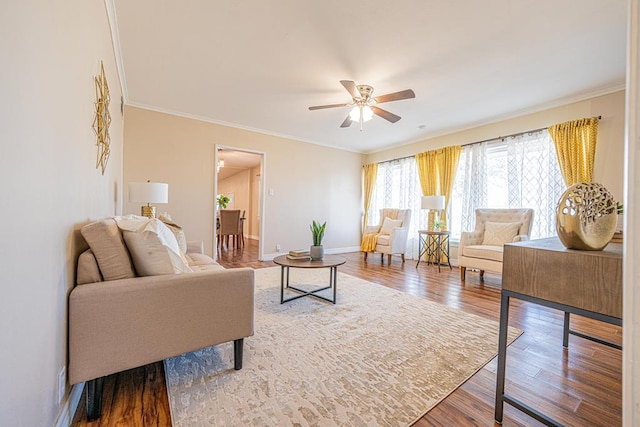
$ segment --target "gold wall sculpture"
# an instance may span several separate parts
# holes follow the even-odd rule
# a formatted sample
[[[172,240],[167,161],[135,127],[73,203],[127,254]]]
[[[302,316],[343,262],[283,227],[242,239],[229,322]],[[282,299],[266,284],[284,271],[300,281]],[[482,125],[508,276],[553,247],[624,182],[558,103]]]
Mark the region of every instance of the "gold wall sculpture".
[[[110,152],[110,142],[109,129],[111,118],[109,111],[110,95],[107,81],[102,61],[101,60],[100,75],[94,77],[96,101],[95,102],[95,115],[93,123],[93,128],[96,135],[97,154],[96,165],[96,169],[101,168],[102,175],[104,175]]]

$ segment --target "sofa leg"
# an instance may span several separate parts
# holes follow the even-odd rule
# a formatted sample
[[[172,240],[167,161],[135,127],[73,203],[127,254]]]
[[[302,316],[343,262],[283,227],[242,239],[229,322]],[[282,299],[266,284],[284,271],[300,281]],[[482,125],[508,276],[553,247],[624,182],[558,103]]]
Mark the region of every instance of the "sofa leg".
[[[364,260],[367,261],[368,253],[369,252],[364,252]]]
[[[243,339],[236,339],[238,340],[234,340],[234,369],[236,370],[240,370],[242,369],[243,359]]]
[[[461,281],[463,282],[465,281],[466,271],[466,267],[462,267],[461,265],[460,269],[461,275]]]
[[[484,278],[484,272],[485,272],[484,270],[480,270],[480,279],[483,280]]]
[[[385,254],[381,253],[381,262],[383,265],[384,261],[384,255]]]
[[[401,254],[402,263],[406,262],[405,261],[405,255],[403,254]]]
[[[104,377],[100,377],[89,381],[85,384],[86,390],[86,401],[87,421],[93,421],[101,417],[102,401]]]
[[[390,266],[391,262],[391,258],[392,256],[390,253],[388,256],[388,263]]]

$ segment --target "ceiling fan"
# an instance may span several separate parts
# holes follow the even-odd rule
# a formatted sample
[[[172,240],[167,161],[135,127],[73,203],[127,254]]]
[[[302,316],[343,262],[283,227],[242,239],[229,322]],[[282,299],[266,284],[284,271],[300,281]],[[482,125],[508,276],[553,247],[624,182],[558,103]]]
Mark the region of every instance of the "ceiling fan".
[[[376,106],[377,104],[406,99],[415,98],[415,93],[410,89],[379,96],[374,98],[372,97],[373,91],[373,87],[368,85],[356,85],[353,81],[345,80],[339,81],[352,96],[352,103],[334,104],[309,107],[309,110],[314,110],[341,107],[350,106],[354,106],[347,117],[343,122],[340,127],[344,128],[350,126],[352,122],[359,122],[361,132],[363,129],[363,123],[371,119],[374,114],[387,120],[392,123],[399,121],[401,117]]]

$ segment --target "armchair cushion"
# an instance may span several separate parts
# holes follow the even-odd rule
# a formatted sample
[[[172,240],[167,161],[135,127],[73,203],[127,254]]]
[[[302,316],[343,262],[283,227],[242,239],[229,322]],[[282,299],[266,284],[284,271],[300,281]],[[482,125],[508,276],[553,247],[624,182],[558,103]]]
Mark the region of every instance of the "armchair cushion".
[[[484,259],[500,262],[504,261],[503,260],[503,246],[483,245],[471,245],[473,246],[468,246],[463,249],[463,255],[466,257]]]
[[[383,235],[390,235],[393,231],[394,229],[402,226],[402,220],[396,220],[386,217],[385,217],[383,221],[382,226],[380,229],[379,233]]]
[[[491,222],[485,222],[485,228],[484,232],[483,245],[491,245],[502,246],[506,243],[513,242],[522,224],[514,222],[507,223]]]

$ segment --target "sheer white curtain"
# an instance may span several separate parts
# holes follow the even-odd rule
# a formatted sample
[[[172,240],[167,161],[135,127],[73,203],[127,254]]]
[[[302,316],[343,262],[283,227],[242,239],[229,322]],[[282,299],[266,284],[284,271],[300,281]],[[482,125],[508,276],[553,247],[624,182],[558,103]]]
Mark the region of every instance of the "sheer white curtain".
[[[453,238],[459,238],[461,232],[473,230],[475,226],[475,208],[516,208],[525,207],[534,209],[534,221],[531,234],[531,238],[542,238],[556,235],[555,224],[555,214],[557,203],[565,189],[552,140],[547,130],[543,130],[497,140],[464,146],[461,155],[453,191],[450,226]]]
[[[420,209],[422,196],[416,162],[414,156],[402,159],[379,163],[376,183],[369,212],[369,225],[375,225],[380,224],[380,209],[388,208],[411,209],[411,221],[409,229],[407,251],[405,257],[409,259],[417,259],[419,248],[417,230],[427,228],[427,212]]]

